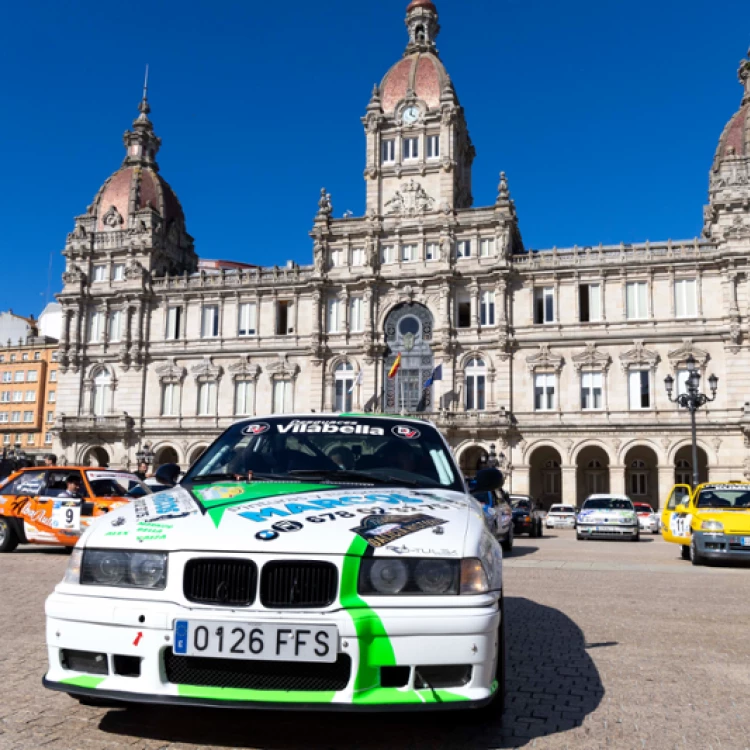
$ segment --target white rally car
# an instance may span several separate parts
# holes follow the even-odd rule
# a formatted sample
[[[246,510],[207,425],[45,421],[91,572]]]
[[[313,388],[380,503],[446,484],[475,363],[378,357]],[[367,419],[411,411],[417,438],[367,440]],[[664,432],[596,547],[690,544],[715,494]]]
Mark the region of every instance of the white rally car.
[[[584,502],[576,520],[576,532],[578,541],[589,538],[625,538],[635,542],[640,540],[639,522],[632,501],[625,495],[616,495],[598,494],[589,496]]]
[[[501,714],[506,686],[501,547],[485,525],[482,508],[470,495],[443,436],[428,422],[377,416],[283,415],[245,421],[232,426],[210,447],[175,489],[139,498],[93,525],[80,540],[65,576],[46,603],[49,667],[44,686],[71,694],[86,703],[131,702],[302,709],[415,710],[484,707]],[[503,475],[492,469],[479,473],[473,491],[499,489]]]

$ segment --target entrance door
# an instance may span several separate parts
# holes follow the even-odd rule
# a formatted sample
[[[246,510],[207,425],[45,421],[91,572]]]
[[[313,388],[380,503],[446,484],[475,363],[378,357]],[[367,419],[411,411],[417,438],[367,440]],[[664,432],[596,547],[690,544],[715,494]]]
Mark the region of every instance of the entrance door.
[[[661,520],[662,526],[667,530],[662,530],[662,535],[666,541],[689,545],[690,541],[690,517],[685,513],[677,512],[677,508],[685,508],[689,504],[692,490],[688,484],[679,484],[674,486],[670,493],[668,501],[662,513]]]

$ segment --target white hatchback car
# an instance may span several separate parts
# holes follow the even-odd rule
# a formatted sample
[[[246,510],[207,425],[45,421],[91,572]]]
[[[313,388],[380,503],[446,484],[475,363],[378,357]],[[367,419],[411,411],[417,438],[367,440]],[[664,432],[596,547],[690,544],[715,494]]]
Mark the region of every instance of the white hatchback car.
[[[548,529],[553,528],[574,528],[576,517],[575,507],[571,505],[553,504],[547,514],[546,519],[546,526]]]
[[[601,494],[591,496],[585,500],[577,518],[576,527],[577,539],[581,540],[589,538],[625,538],[635,541],[639,541],[640,535],[639,524],[632,501],[625,495],[607,495]]]
[[[635,502],[634,507],[638,518],[640,530],[644,532],[649,532],[655,535],[660,533],[660,515],[654,511],[652,507],[646,503]]]

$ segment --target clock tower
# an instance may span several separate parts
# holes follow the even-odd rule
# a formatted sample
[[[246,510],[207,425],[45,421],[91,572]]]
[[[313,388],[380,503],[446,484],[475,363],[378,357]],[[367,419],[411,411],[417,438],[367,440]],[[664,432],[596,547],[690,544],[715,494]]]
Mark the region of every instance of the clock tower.
[[[408,43],[403,57],[386,74],[379,86],[375,86],[364,119],[367,143],[367,162],[365,177],[367,184],[366,209],[369,216],[411,216],[438,211],[447,213],[472,206],[471,169],[475,153],[468,131],[463,110],[437,50],[435,41],[440,30],[437,8],[431,0],[412,0],[407,9]]]

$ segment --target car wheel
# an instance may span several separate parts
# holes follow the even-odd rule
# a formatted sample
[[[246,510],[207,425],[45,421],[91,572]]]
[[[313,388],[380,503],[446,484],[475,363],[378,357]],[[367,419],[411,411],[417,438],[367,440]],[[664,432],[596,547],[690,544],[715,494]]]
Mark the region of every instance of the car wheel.
[[[639,542],[640,540],[640,532],[639,532],[633,537],[632,537],[631,541],[635,542]]]
[[[538,531],[536,522],[533,522],[530,528],[529,532],[529,536],[535,539],[538,535]]]
[[[689,549],[690,555],[690,559],[691,563],[695,566],[700,566],[705,564],[705,558],[697,550],[695,542],[695,537],[693,537]]]
[[[15,531],[11,526],[7,518],[0,517],[0,553],[11,552],[15,550],[19,543],[19,541]]]
[[[585,539],[585,536],[577,532],[576,533],[576,539],[580,541]]]
[[[513,528],[511,527],[508,532],[505,540],[501,544],[503,550],[505,554],[511,554],[513,549],[514,537]]]
[[[686,545],[682,545],[681,548],[681,559],[684,560],[690,560],[690,547]]]
[[[540,520],[539,525],[538,536],[541,537],[543,537],[544,533],[544,525]]]

